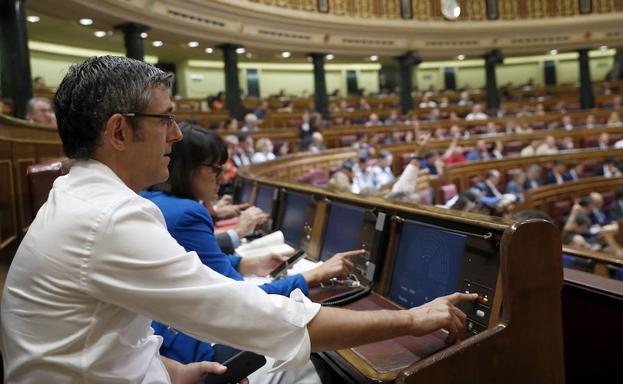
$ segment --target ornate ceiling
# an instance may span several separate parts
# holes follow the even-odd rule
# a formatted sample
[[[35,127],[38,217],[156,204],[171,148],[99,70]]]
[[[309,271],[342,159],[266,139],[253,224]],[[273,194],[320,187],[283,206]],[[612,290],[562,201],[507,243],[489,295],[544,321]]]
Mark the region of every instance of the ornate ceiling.
[[[78,18],[89,17],[96,21],[84,38],[77,34],[69,35],[64,25],[40,30],[35,26],[29,27],[30,39],[104,49],[107,44],[119,48],[120,37],[97,39],[92,36],[95,29],[112,31],[116,25],[128,22],[137,22],[151,27],[145,53],[156,55],[166,52],[173,56],[192,59],[207,58],[203,49],[225,43],[239,44],[254,52],[255,59],[274,58],[281,51],[291,51],[294,57],[304,58],[309,52],[324,52],[352,60],[360,60],[372,54],[385,58],[397,56],[407,51],[418,51],[425,60],[454,58],[459,53],[474,57],[495,48],[501,49],[506,55],[540,54],[555,48],[561,52],[585,47],[594,48],[604,45],[623,47],[622,11],[623,2],[616,0],[593,0],[591,14],[580,14],[578,0],[522,1],[498,0],[497,20],[487,20],[486,0],[456,0],[462,14],[454,21],[445,20],[441,13],[442,2],[435,0],[412,0],[410,9],[412,18],[404,18],[401,0],[101,0],[97,1],[85,0],[38,0],[27,2],[29,12],[50,16],[76,27]],[[153,48],[149,43],[154,40],[162,40],[168,50]],[[186,47],[188,41],[197,41],[200,46],[193,50]],[[328,5],[328,13],[319,12],[317,7],[323,3]]]

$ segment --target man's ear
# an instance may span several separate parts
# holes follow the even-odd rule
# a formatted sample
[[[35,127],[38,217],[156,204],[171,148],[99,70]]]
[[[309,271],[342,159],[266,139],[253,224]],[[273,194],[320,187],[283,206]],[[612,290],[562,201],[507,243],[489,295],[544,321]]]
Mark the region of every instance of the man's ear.
[[[119,151],[125,150],[127,143],[131,140],[130,133],[131,128],[126,120],[122,115],[117,113],[113,115],[107,120],[105,128],[104,135],[106,139],[110,144],[114,148]]]

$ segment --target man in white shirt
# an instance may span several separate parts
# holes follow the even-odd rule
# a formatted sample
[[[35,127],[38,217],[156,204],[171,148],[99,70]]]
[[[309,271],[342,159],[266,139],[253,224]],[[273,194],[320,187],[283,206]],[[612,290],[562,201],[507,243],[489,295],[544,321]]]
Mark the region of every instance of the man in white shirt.
[[[488,119],[488,115],[483,112],[482,111],[482,105],[480,104],[474,104],[474,105],[471,112],[465,117],[465,120],[469,121],[480,120],[484,120]]]
[[[205,341],[221,343],[267,355],[275,359],[275,370],[301,366],[307,362],[311,351],[332,350],[407,334],[422,335],[444,327],[449,333],[447,342],[454,343],[465,335],[466,316],[453,305],[464,300],[474,300],[477,296],[456,293],[409,310],[365,312],[320,307],[294,291],[292,298],[266,294],[255,285],[231,280],[204,266],[194,252],[187,252],[169,235],[162,215],[155,205],[137,195],[137,191],[168,179],[169,154],[173,143],[181,139],[181,133],[174,119],[169,91],[171,76],[145,63],[122,57],[105,56],[90,59],[70,69],[56,93],[55,102],[59,132],[66,155],[77,160],[68,175],[57,179],[46,203],[38,213],[16,254],[7,277],[1,308],[3,349],[6,380],[11,383],[65,383],[72,382],[105,383],[196,383],[206,371],[223,373],[225,368],[217,364],[201,363],[185,365],[160,357],[158,352],[162,339],[154,335],[149,325],[154,319]]]

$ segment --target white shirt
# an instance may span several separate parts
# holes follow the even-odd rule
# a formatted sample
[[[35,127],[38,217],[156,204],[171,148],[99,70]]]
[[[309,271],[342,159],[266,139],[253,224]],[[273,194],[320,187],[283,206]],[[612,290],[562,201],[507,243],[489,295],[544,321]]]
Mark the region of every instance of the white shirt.
[[[396,182],[392,187],[392,192],[405,192],[412,193],[416,192],[417,179],[419,174],[419,168],[413,164],[409,163],[404,170]]]
[[[488,119],[488,115],[483,112],[470,112],[465,118],[465,120],[469,121],[478,120],[486,120]]]
[[[319,311],[319,306],[303,298],[299,290],[292,293],[296,300],[266,293],[254,285],[229,279],[204,266],[194,252],[186,252],[168,233],[162,214],[154,204],[134,193],[104,164],[92,160],[76,162],[68,175],[56,180],[45,205],[41,208],[19,248],[9,271],[2,300],[2,328],[5,375],[9,383],[170,383],[170,378],[159,358],[160,336],[154,336],[150,324],[152,319],[162,322],[204,341],[221,343],[271,356],[277,360],[275,368],[283,369],[303,365],[308,361],[311,347],[306,325]]]
[[[260,152],[255,152],[252,158],[252,163],[259,163],[267,161],[273,160],[277,157],[271,152],[266,153]]]

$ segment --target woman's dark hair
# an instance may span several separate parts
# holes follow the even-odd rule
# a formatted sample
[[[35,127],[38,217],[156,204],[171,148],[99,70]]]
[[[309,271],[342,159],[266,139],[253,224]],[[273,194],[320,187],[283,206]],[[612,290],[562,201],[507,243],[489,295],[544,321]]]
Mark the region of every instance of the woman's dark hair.
[[[166,182],[151,187],[150,190],[158,190],[170,195],[180,198],[191,199],[196,199],[193,193],[191,183],[191,178],[195,170],[202,165],[222,165],[227,161],[228,157],[227,148],[220,136],[198,125],[187,123],[181,123],[180,128],[183,135],[183,139],[173,144],[170,156],[171,160],[169,164],[169,178]]]

